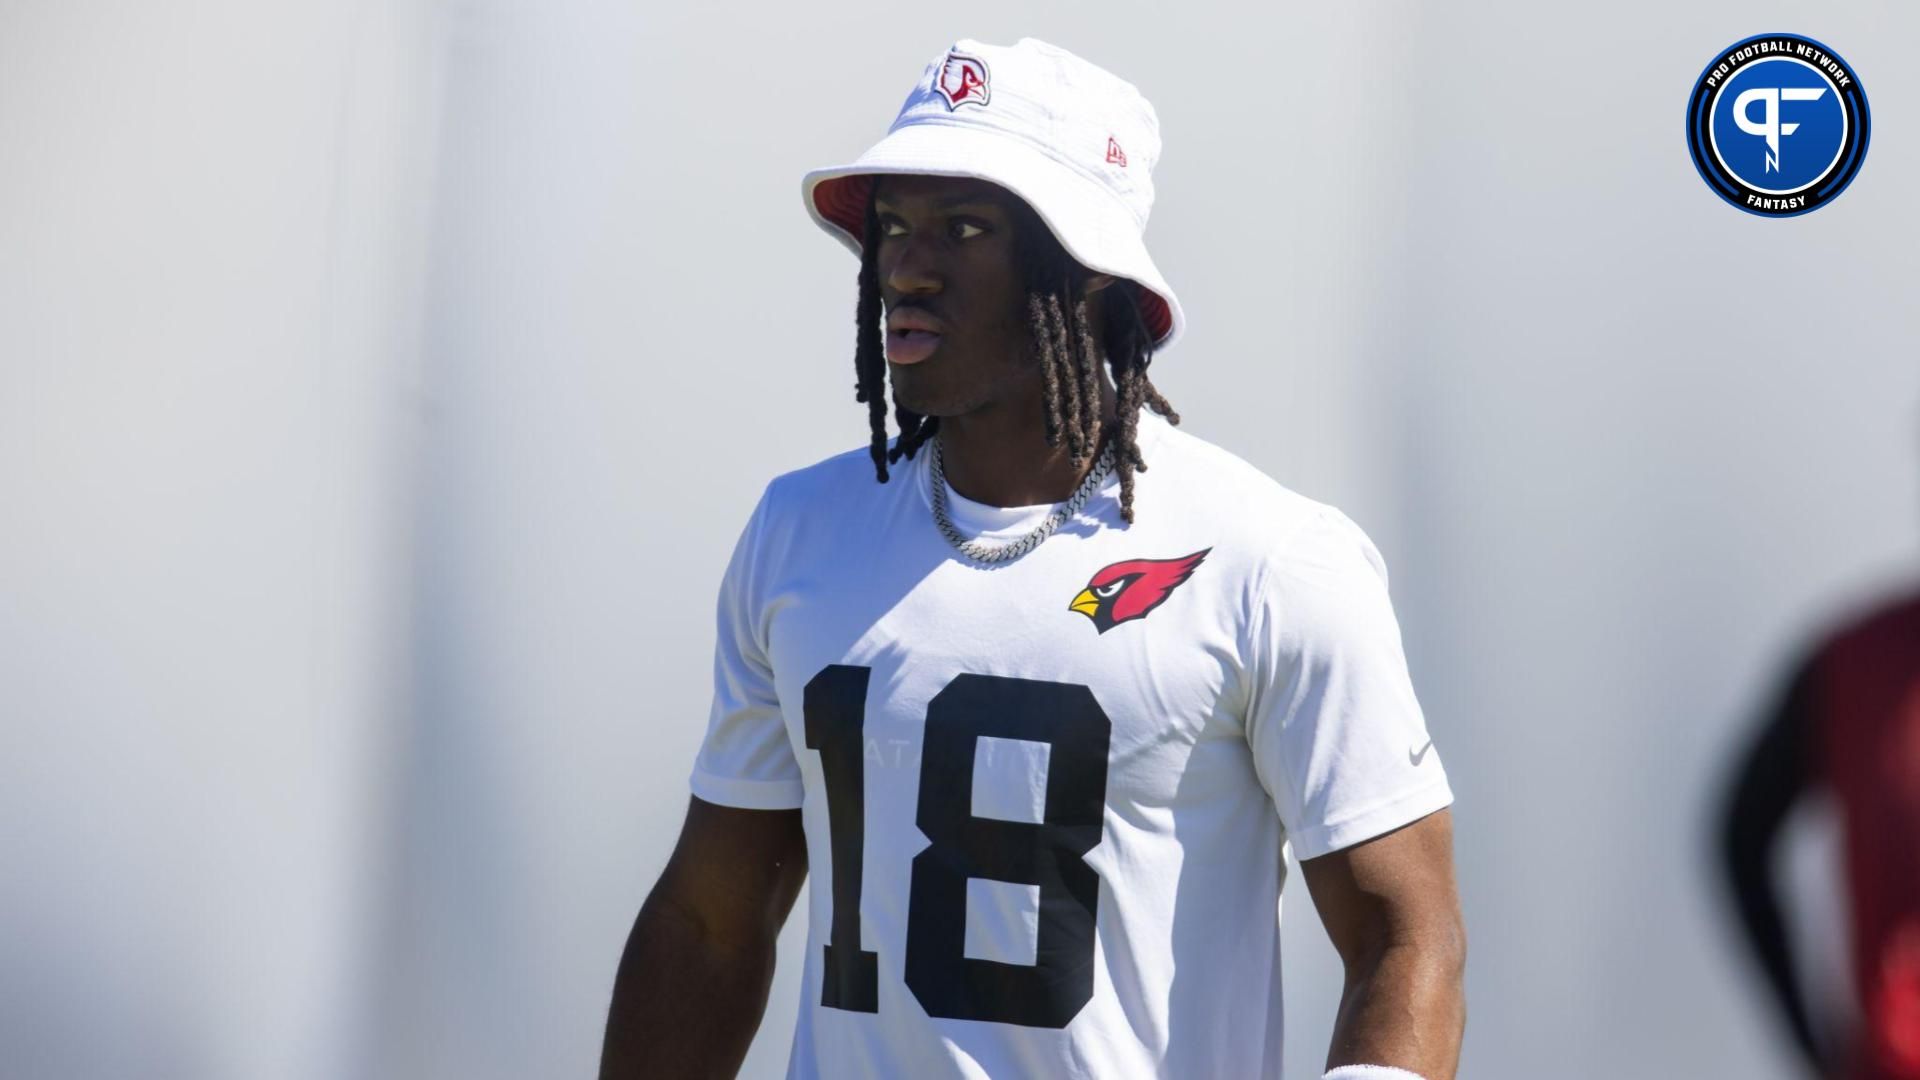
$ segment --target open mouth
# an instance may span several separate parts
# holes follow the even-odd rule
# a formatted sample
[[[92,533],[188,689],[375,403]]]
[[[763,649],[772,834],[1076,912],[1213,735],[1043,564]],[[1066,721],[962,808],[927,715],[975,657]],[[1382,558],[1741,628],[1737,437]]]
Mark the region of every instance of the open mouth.
[[[942,335],[929,331],[917,329],[892,330],[888,335],[886,352],[888,361],[897,364],[908,364],[917,363],[928,358],[943,340]]]

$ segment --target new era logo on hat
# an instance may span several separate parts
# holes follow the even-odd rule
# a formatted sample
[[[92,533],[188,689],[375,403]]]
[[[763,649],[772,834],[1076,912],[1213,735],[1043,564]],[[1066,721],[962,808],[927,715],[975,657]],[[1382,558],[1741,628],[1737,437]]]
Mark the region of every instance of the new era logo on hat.
[[[1157,114],[1133,85],[1069,52],[1036,38],[1023,38],[1008,47],[962,39],[929,63],[886,135],[851,164],[811,171],[803,179],[803,200],[815,222],[858,254],[873,176],[887,173],[974,177],[1001,185],[1030,204],[1069,253],[1089,269],[1130,279],[1142,287],[1142,313],[1159,351],[1175,340],[1186,325],[1181,307],[1147,252],[1143,236],[1154,198],[1151,173],[1161,151]]]

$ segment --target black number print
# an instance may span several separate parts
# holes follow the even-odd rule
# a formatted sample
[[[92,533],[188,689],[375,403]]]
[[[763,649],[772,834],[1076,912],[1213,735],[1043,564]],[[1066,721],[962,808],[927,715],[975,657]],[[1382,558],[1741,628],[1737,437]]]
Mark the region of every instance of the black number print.
[[[864,707],[870,669],[862,666],[830,665],[814,676],[804,688],[803,707],[806,747],[819,751],[826,789],[831,860],[832,922],[824,954],[822,1002],[824,1006],[860,1012],[877,1012],[877,953],[861,950],[859,908],[863,871],[864,819]]]
[[[963,672],[934,696],[927,709],[915,823],[932,843],[912,860],[905,961],[905,983],[930,1016],[1057,1028],[1069,1023],[1091,998],[1099,880],[1083,856],[1101,841],[1111,722],[1086,686]],[[805,689],[804,710],[806,746],[819,751],[827,794],[833,909],[821,1004],[854,1011],[877,1012],[877,954],[860,951],[859,903],[864,841],[864,704],[869,668],[830,664]],[[976,817],[971,809],[976,751],[982,736],[1045,743],[1050,749],[1042,821],[1035,823]],[[968,879],[984,879],[1039,887],[1036,963],[1029,965],[967,957],[964,952]]]
[[[930,1016],[1063,1028],[1091,998],[1099,878],[1082,857],[1101,840],[1111,723],[1085,686],[962,673],[934,697],[928,707],[916,821],[933,844],[913,859],[904,980]],[[971,805],[977,743],[984,736],[1048,743],[1051,747],[1042,823],[973,817]],[[1027,965],[965,957],[966,881],[969,877],[1040,886],[1036,964]]]

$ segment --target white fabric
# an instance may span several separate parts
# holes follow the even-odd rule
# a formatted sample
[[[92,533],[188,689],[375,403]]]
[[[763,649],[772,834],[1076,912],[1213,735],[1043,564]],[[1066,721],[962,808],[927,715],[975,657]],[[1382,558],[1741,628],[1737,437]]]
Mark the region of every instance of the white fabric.
[[[1425,1080],[1418,1074],[1398,1067],[1371,1065],[1349,1065],[1339,1067],[1325,1073],[1323,1080]]]
[[[803,202],[815,222],[859,255],[862,238],[828,219],[814,194],[821,181],[865,174],[917,174],[980,178],[1009,189],[1031,205],[1075,259],[1091,269],[1126,277],[1158,294],[1170,308],[1171,330],[1156,341],[1161,353],[1184,331],[1185,317],[1176,297],[1149,254],[1143,236],[1155,195],[1150,173],[1162,152],[1157,113],[1135,86],[1058,46],[1029,37],[1003,47],[964,38],[930,61],[885,137],[850,164],[810,171],[803,178]],[[990,95],[956,105],[938,90],[941,79],[951,77],[950,57],[977,58],[986,67]],[[1121,160],[1109,160],[1117,146]]]
[[[1143,410],[1138,431],[1149,469],[1136,475],[1135,524],[1120,521],[1117,476],[1056,534],[1013,564],[987,570],[960,559],[932,524],[924,452],[879,485],[865,447],[786,474],[770,482],[741,536],[720,588],[713,713],[691,780],[694,794],[711,802],[754,808],[803,808],[811,868],[809,944],[790,1077],[1277,1077],[1280,1059],[1279,899],[1285,842],[1306,859],[1366,840],[1447,806],[1452,796],[1409,681],[1380,556],[1361,530],[1338,511],[1287,490],[1239,459]],[[932,1016],[904,976],[916,859],[931,843],[917,826],[920,801],[929,702],[963,672],[1083,687],[1110,723],[1098,828],[1084,859],[1098,877],[1090,998],[1059,1028]],[[860,948],[876,955],[878,1010],[864,1013],[823,1005],[823,951],[832,930],[834,865],[822,753],[808,747],[803,688],[830,664],[865,668]],[[962,813],[1014,823],[1044,821],[1051,782],[1066,783],[1073,747],[998,729],[974,742],[971,757],[931,763],[972,794]],[[952,918],[963,922],[967,957],[1030,965],[1049,924],[1043,891],[1026,882],[972,877]],[[1093,618],[1068,607],[1101,568],[1123,560],[1176,558],[1205,550],[1205,558],[1146,615],[1099,632]],[[948,490],[954,520],[963,530],[997,539],[1022,533],[1050,507],[994,508]]]

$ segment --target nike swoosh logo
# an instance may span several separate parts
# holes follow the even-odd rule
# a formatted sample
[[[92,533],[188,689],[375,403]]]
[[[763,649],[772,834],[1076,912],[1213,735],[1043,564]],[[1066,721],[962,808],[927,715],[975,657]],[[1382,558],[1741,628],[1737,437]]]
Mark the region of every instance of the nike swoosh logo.
[[[1432,748],[1432,741],[1430,738],[1417,752],[1410,748],[1409,751],[1409,760],[1412,765],[1417,767],[1421,764],[1428,751]]]

